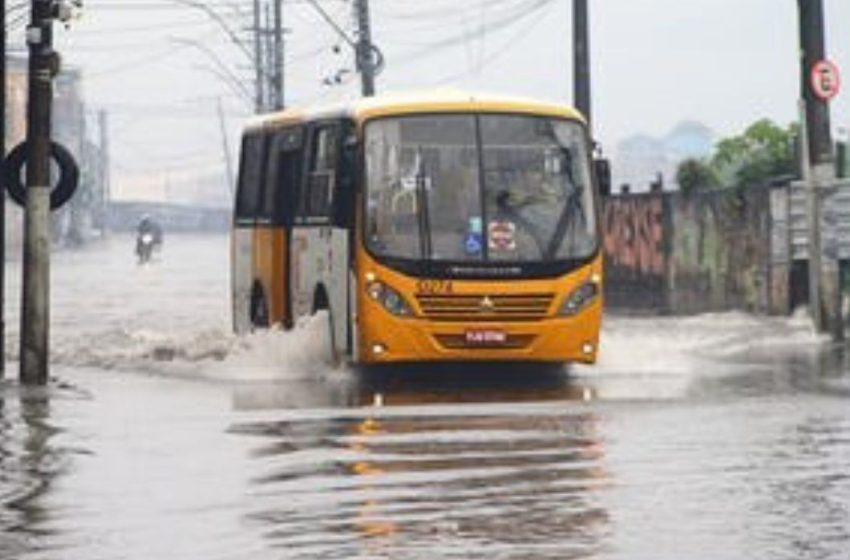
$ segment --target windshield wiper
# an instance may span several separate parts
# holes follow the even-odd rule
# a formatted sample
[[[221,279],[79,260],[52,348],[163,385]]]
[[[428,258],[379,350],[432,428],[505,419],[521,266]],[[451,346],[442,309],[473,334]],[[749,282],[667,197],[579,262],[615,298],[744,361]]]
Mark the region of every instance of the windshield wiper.
[[[572,163],[572,155],[567,148],[561,147],[561,150],[565,158],[565,175],[569,184],[573,186],[573,190],[566,198],[564,208],[557,222],[556,227],[546,249],[544,256],[544,260],[554,260],[558,250],[566,235],[568,227],[574,220],[578,216],[586,225],[586,217],[583,206],[581,203],[581,196],[583,188],[574,181]]]
[[[568,227],[573,223],[575,218],[578,217],[586,224],[586,217],[583,207],[580,202],[580,190],[576,189],[572,194],[570,194],[565,202],[565,206],[559,217],[555,230],[544,255],[544,260],[554,260],[558,250],[566,235]]]

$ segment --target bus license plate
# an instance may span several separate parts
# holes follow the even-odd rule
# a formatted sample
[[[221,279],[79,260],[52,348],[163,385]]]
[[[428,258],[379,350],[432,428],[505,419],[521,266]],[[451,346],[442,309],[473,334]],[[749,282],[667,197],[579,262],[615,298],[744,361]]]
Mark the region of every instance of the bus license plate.
[[[507,335],[504,331],[492,330],[470,330],[465,332],[465,339],[468,345],[504,345],[507,341]]]

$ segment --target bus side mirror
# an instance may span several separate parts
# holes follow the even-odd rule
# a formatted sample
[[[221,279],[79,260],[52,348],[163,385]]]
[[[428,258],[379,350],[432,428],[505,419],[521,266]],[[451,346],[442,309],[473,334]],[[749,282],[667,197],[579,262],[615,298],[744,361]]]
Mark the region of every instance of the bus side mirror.
[[[608,197],[611,193],[611,185],[612,181],[611,174],[610,161],[607,159],[594,159],[594,167],[599,193],[602,197]]]

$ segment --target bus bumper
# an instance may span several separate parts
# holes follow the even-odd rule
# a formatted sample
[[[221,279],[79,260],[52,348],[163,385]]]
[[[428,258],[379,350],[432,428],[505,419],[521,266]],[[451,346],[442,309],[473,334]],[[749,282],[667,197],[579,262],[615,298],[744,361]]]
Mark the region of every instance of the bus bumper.
[[[599,346],[599,332],[601,320],[601,302],[597,302],[574,317],[557,317],[529,323],[497,322],[468,323],[436,322],[417,319],[401,319],[388,315],[380,321],[370,321],[371,327],[360,328],[359,353],[361,363],[372,364],[403,362],[502,361],[594,364],[596,360]]]

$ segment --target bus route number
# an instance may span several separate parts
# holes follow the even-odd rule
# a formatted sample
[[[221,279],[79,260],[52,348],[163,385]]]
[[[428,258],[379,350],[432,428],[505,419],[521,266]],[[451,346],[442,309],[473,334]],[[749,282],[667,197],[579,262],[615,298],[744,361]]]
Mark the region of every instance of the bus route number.
[[[453,285],[451,281],[447,280],[422,280],[417,283],[417,292],[424,295],[444,295],[453,293]]]

